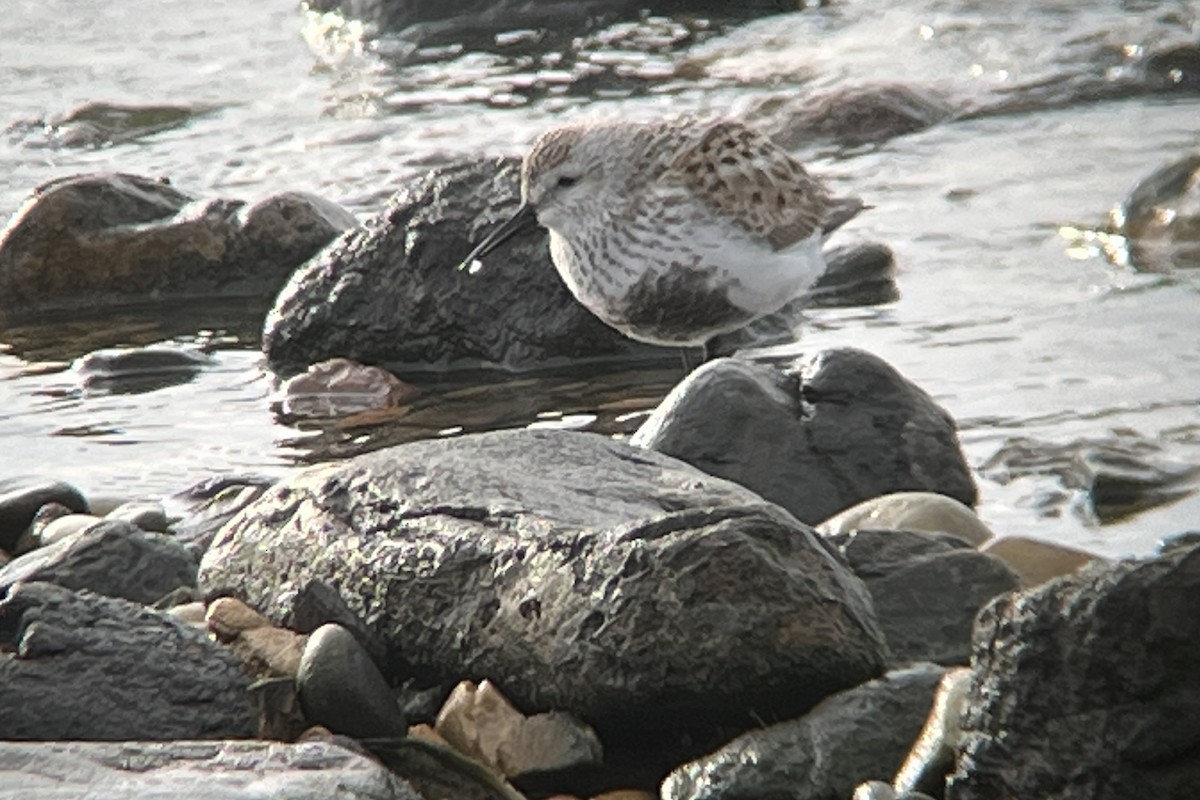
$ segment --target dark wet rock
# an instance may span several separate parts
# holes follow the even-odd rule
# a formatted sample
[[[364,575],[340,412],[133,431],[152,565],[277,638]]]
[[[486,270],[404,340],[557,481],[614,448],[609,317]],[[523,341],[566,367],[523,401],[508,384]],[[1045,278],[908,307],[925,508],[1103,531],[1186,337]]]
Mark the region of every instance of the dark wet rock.
[[[678,351],[636,343],[603,324],[572,297],[552,265],[544,229],[517,236],[489,256],[485,267],[473,274],[456,268],[470,250],[514,209],[518,201],[519,160],[511,159],[498,163],[476,160],[430,172],[399,191],[389,208],[362,230],[354,231],[296,272],[280,295],[265,324],[264,349],[272,369],[286,375],[330,358],[342,357],[404,373],[406,369],[498,364],[514,370],[548,366],[568,360],[638,358],[678,361]]]
[[[271,479],[257,476],[218,476],[200,482],[168,498],[167,502],[170,516],[178,519],[170,525],[170,533],[188,548],[199,559],[221,526],[252,502],[262,495],[265,490],[275,482]]]
[[[168,531],[169,520],[161,503],[153,501],[132,501],[122,504],[105,515],[106,519],[124,520],[146,531],[164,533]]]
[[[811,146],[814,140],[830,141],[843,146],[855,146],[882,142],[892,138],[924,129],[952,118],[956,111],[955,104],[933,88],[890,83],[840,87],[816,94],[802,95],[789,94],[769,99],[760,105],[757,112],[768,116],[763,129],[782,146],[791,149]]]
[[[352,610],[340,593],[326,582],[319,580],[310,580],[301,585],[291,603],[290,615],[283,621],[286,626],[301,633],[310,634],[326,624],[335,624],[342,629],[350,632],[376,665],[387,672],[392,672],[387,646],[383,639]]]
[[[834,349],[796,362],[783,373],[771,367],[733,359],[715,360],[696,370],[673,390],[632,438],[632,443],[677,457],[711,474],[740,483],[790,511],[802,521],[813,525],[859,502],[883,494],[911,489],[940,492],[972,506],[976,499],[976,488],[958,443],[955,422],[928,395],[874,355],[851,349]]]
[[[0,479],[0,549],[14,551],[17,541],[34,520],[35,516],[44,505],[56,503],[73,512],[85,512],[89,510],[88,504],[79,490],[66,482],[34,476],[22,476]]]
[[[1200,153],[1189,155],[1163,166],[1141,181],[1113,214],[1116,231],[1127,237],[1132,264],[1141,271],[1166,272],[1180,268],[1200,268]]]
[[[955,754],[962,741],[960,721],[971,673],[967,667],[961,667],[947,672],[939,684],[929,715],[912,749],[897,772],[892,784],[901,797],[908,796],[919,791],[941,797],[944,793],[946,777],[954,766]]]
[[[123,174],[76,175],[40,185],[0,235],[0,313],[16,319],[53,309],[73,309],[125,303],[143,304],[197,297],[273,297],[292,270],[354,222],[352,215],[334,204],[313,196],[285,194],[269,198],[253,206],[230,200],[198,201],[161,180]]]
[[[326,624],[317,629],[309,637],[300,661],[296,682],[304,714],[311,723],[322,725],[332,731],[359,738],[386,737],[403,737],[407,731],[407,723],[398,706],[391,688],[368,653],[358,643],[353,634],[336,624]]]
[[[877,675],[884,651],[865,589],[826,545],[786,513],[739,486],[709,476],[672,459],[593,434],[521,430],[415,443],[304,471],[282,482],[226,526],[202,560],[201,587],[234,592],[278,621],[289,617],[294,588],[316,578],[338,588],[350,608],[386,641],[398,668],[386,676],[393,685],[413,676],[432,683],[489,677],[526,713],[554,710],[574,712],[600,732],[621,730],[619,745],[665,769],[676,735],[687,732],[693,748],[711,746],[714,727],[725,737],[756,723],[754,715],[782,716],[802,712],[832,692]]]
[[[1172,503],[1195,493],[1200,485],[1200,467],[1170,459],[1161,443],[1147,439],[1135,431],[1117,430],[1105,438],[1082,439],[1063,443],[1041,441],[1026,437],[1012,437],[978,468],[983,476],[1003,484],[1025,477],[1057,475],[1064,491],[1050,498],[1042,512],[1045,517],[1063,513],[1064,506],[1088,523],[1111,523]]]
[[[403,739],[372,739],[364,742],[372,754],[391,770],[416,788],[421,798],[452,798],[456,800],[525,800],[524,797],[488,768],[450,748],[411,736]]]
[[[92,352],[76,360],[72,366],[81,385],[90,390],[113,394],[131,394],[147,392],[189,382],[215,361],[207,354],[170,345],[155,345],[141,348],[112,348]]]
[[[745,798],[787,798],[791,800],[819,800],[849,797],[859,783],[869,779],[890,780],[920,731],[930,709],[935,690],[945,670],[931,664],[920,664],[831,696],[803,717],[747,733],[711,754],[678,768],[668,776],[661,789],[662,800],[730,800]]]
[[[195,585],[197,562],[186,549],[170,537],[143,531],[132,524],[121,520],[100,520],[80,533],[17,558],[0,571],[0,592],[21,581],[39,581],[56,584],[69,589],[84,589],[149,605],[178,587]]]
[[[1200,783],[1200,685],[1195,674],[1200,658],[1200,547],[1146,560],[1094,566],[1028,591],[998,598],[980,613],[974,637],[973,674],[962,722],[964,741],[946,792],[949,800],[1033,797],[1099,800],[1136,797],[1184,798],[1193,796]]]
[[[254,800],[268,796],[290,800],[328,800],[332,798],[359,798],[375,800],[423,800],[411,786],[370,757],[335,743],[312,741],[294,744],[262,741],[175,741],[167,742],[0,742],[0,785],[20,787],[24,798],[86,797],[90,800],[119,800],[175,797],[202,800]]]
[[[1200,92],[1200,42],[1187,42],[1151,49],[1140,64],[1140,75],[1149,87],[1167,91]]]
[[[137,604],[84,591],[76,592],[47,583],[24,583],[10,589],[0,608],[0,731],[5,739],[86,739],[105,740],[245,737],[255,733],[254,716],[246,691],[250,681],[235,658],[203,632]]]
[[[149,105],[132,105],[104,102],[88,102],[64,114],[42,119],[19,122],[10,127],[9,133],[25,134],[26,143],[65,148],[96,148],[141,139],[155,134],[185,126],[195,119],[211,114],[215,109],[201,106]]]
[[[303,735],[313,728],[305,717],[300,703],[294,677],[269,677],[256,680],[249,689],[250,695],[258,716],[258,734],[260,738],[290,742],[300,740]]]
[[[888,642],[894,665],[924,660],[944,664],[966,664],[970,657],[972,628],[976,613],[996,595],[1021,588],[1020,578],[998,558],[982,553],[951,536],[932,536],[904,531],[860,529],[856,533],[831,537],[856,574],[868,585],[875,606],[878,620]]]
[[[451,3],[428,0],[313,0],[309,7],[321,11],[339,11],[349,17],[370,22],[382,29],[393,31],[405,29],[408,37],[422,40],[452,38],[473,34],[490,39],[494,32],[528,28],[560,29],[566,26],[583,29],[595,26],[598,20],[624,17],[635,19],[644,11],[655,14],[684,13],[730,13],[729,4],[718,0],[506,0],[457,0]],[[774,0],[742,0],[734,10],[739,17],[795,10],[795,4]]]

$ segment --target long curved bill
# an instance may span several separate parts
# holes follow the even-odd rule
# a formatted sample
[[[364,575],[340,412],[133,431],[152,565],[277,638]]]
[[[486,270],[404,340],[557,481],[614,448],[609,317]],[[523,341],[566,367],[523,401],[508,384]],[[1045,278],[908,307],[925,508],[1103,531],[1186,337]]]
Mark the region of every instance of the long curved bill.
[[[485,238],[458,266],[459,270],[468,270],[473,273],[479,270],[482,265],[480,260],[515,235],[529,231],[537,227],[537,216],[533,206],[523,202],[514,215]]]

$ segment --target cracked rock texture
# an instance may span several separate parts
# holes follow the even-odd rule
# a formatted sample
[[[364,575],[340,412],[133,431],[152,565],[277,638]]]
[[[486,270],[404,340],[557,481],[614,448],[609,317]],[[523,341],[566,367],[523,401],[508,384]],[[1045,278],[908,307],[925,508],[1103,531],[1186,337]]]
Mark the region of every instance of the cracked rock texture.
[[[1195,666],[1200,662],[1200,548],[1191,546],[1145,561],[1093,565],[1032,590],[1001,596],[980,612],[975,631],[971,682],[961,720],[963,735],[955,771],[947,785],[947,800],[998,800],[1017,797],[1068,800],[1116,800],[1120,798],[1192,798],[1200,784],[1200,687]]]
[[[806,524],[816,524],[861,501],[892,492],[918,490],[938,492],[973,506],[978,494],[959,444],[954,420],[922,390],[881,359],[863,351],[847,348],[827,350],[799,360],[783,371],[739,359],[717,359],[694,371],[669,394],[630,442],[679,458],[713,475],[739,483],[782,506]]]
[[[431,682],[490,679],[524,712],[571,711],[595,727],[605,742],[664,758],[691,757],[766,718],[782,718],[802,712],[830,693],[880,674],[885,649],[865,588],[831,547],[782,510],[741,487],[706,475],[679,461],[590,433],[519,430],[408,444],[305,471],[269,490],[222,530],[200,564],[201,590],[236,594],[277,620],[286,618],[298,593],[313,580],[338,588],[349,607],[388,645],[391,682],[416,677]],[[684,751],[671,753],[672,733],[689,742]]]

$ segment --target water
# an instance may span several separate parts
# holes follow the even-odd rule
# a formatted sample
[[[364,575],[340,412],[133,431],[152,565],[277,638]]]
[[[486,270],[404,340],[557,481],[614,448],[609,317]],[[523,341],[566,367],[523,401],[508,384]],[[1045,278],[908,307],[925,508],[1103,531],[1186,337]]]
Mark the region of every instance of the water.
[[[107,169],[170,177],[176,187],[196,195],[254,199],[284,190],[315,191],[367,217],[411,174],[454,159],[517,152],[554,120],[598,112],[640,116],[715,108],[786,126],[762,101],[869,82],[890,81],[934,89],[959,107],[985,104],[1024,83],[1119,80],[1145,50],[1197,39],[1198,2],[1042,2],[1003,6],[969,2],[843,3],[726,27],[721,20],[653,19],[568,37],[517,31],[479,45],[364,38],[359,25],[305,14],[290,3],[7,1],[0,23],[0,158],[0,212],[10,213],[33,186],[63,175]],[[1099,525],[1083,504],[1077,476],[1089,459],[1130,456],[1179,473],[1200,463],[1200,277],[1187,271],[1153,275],[1114,263],[1061,229],[1096,230],[1130,188],[1160,165],[1199,148],[1200,96],[1174,92],[962,120],[867,148],[843,149],[815,140],[800,150],[839,190],[859,194],[875,205],[842,235],[887,243],[896,253],[902,299],[885,307],[813,311],[794,344],[771,355],[851,344],[880,354],[933,395],[959,420],[965,450],[979,477],[982,516],[998,531],[1043,537],[1112,554],[1150,551],[1159,536],[1192,528],[1200,504],[1186,480],[1181,499],[1120,521]],[[0,331],[0,446],[0,476],[35,472],[69,479],[91,495],[140,496],[173,491],[218,472],[286,473],[298,463],[371,445],[369,423],[314,429],[273,415],[252,326],[227,324],[198,310],[172,327],[121,320]],[[479,390],[461,383],[433,390],[405,427],[390,428],[383,441],[527,423],[629,430],[673,378],[659,375],[513,380]],[[204,346],[215,362],[187,382],[133,395],[81,388],[77,375],[39,362],[68,362],[96,347],[164,340]],[[165,130],[107,146],[71,147],[77,128],[47,124],[93,102],[164,107]]]

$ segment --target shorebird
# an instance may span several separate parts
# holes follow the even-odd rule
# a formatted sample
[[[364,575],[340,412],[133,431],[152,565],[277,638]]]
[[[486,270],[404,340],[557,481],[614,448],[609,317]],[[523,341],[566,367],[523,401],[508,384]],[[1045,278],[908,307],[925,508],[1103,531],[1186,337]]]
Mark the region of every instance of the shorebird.
[[[664,346],[703,346],[714,336],[729,332],[775,311],[804,292],[826,269],[821,247],[825,236],[865,208],[858,198],[833,198],[823,182],[765,135],[737,121],[682,119],[652,122],[601,121],[570,124],[550,130],[538,138],[522,164],[520,206],[514,216],[487,236],[459,267],[477,269],[480,260],[512,236],[539,223],[549,230],[551,258],[566,285],[578,301],[604,322],[633,339]]]

